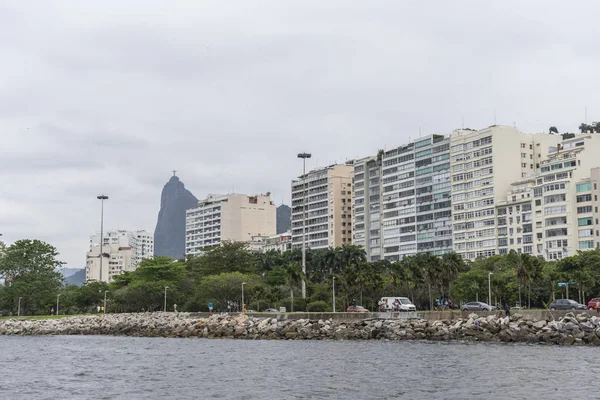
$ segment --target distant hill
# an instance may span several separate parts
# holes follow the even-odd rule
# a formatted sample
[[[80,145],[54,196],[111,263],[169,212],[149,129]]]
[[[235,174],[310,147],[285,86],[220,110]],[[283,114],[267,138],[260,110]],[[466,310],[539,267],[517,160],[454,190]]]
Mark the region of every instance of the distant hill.
[[[83,268],[64,268],[63,267],[62,272],[65,278],[72,275],[80,271]]]
[[[85,269],[73,269],[69,268],[64,270],[77,270],[74,273],[67,275],[65,271],[65,283],[80,286],[84,286],[86,277]]]
[[[277,208],[276,213],[276,234],[280,234],[290,230],[291,224],[291,208],[288,206],[283,204]]]

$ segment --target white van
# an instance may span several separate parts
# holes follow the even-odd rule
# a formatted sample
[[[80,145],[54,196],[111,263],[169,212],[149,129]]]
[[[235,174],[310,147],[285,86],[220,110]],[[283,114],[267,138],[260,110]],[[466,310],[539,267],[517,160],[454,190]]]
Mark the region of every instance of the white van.
[[[387,301],[386,309],[389,311],[392,311],[394,306],[393,306],[395,301],[398,300],[399,304],[399,309],[406,312],[411,311],[416,311],[416,307],[408,298],[404,297],[382,297],[380,302]]]

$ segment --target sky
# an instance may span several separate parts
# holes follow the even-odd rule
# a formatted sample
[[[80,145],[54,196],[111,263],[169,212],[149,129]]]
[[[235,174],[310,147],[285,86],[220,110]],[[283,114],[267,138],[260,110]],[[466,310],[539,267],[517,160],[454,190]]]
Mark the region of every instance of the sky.
[[[391,149],[428,133],[447,134],[462,126],[476,129],[495,124],[515,126],[526,133],[545,131],[554,124],[560,132],[576,130],[587,114],[589,122],[600,119],[599,86],[600,57],[598,27],[600,4],[594,1],[426,1],[278,0],[152,1],[54,1],[0,0],[0,232],[7,243],[26,238],[43,240],[55,246],[68,267],[84,267],[90,236],[100,225],[99,193],[111,197],[105,204],[105,229],[143,229],[154,232],[162,188],[174,171],[198,199],[212,193],[271,193],[276,204],[290,203],[290,182],[303,171],[297,152],[312,152],[307,169],[375,154],[379,148]]]

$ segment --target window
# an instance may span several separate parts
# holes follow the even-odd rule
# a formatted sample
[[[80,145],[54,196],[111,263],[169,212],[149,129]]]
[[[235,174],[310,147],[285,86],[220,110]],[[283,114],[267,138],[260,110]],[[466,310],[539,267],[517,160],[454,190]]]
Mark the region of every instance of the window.
[[[586,183],[576,184],[576,192],[581,192],[590,191],[592,190],[592,186],[590,182]]]
[[[578,214],[585,213],[591,213],[592,211],[592,206],[584,206],[580,207],[577,207],[577,212]]]
[[[583,202],[592,201],[592,195],[590,194],[586,194],[584,195],[580,195],[576,196],[576,199],[577,203]]]
[[[579,249],[581,250],[592,249],[594,248],[594,244],[593,240],[588,240],[584,241],[579,241]]]
[[[578,218],[578,226],[588,226],[593,224],[593,220],[592,217],[586,217],[584,218]]]

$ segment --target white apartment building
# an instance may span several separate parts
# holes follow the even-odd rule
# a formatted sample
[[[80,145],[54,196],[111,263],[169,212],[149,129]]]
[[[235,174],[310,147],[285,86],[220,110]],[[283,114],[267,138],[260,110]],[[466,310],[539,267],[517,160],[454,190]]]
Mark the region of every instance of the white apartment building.
[[[144,258],[153,258],[154,248],[154,239],[152,234],[143,230],[132,231],[122,230],[109,230],[103,233],[103,253],[106,255],[102,262],[102,274],[100,274],[100,240],[101,236],[99,231],[90,236],[90,245],[89,250],[86,256],[86,280],[100,280],[100,275],[103,281],[110,282],[113,276],[122,272],[135,270]]]
[[[497,238],[497,229],[496,206],[498,202],[505,202],[507,193],[515,188],[511,185],[517,181],[534,175],[537,168],[550,146],[556,145],[557,136],[543,133],[537,134],[524,134],[514,128],[502,126],[492,126],[478,131],[460,130],[452,133],[450,139],[450,153],[453,233],[453,249],[464,258],[472,260],[479,257],[488,257],[499,253],[499,242]]]
[[[100,272],[100,246],[93,246],[87,254],[86,259],[86,281],[101,281],[109,283],[113,281],[115,275],[119,275],[126,271],[134,271],[137,267],[134,255],[134,249],[129,246],[122,246],[118,244],[108,244],[102,248],[104,256],[102,263],[102,272]]]
[[[306,247],[314,249],[320,249],[339,246],[352,243],[352,191],[353,161],[344,164],[332,165],[311,171],[292,181],[292,219],[291,223],[292,241],[292,247],[301,247],[303,238],[303,225],[306,230]],[[306,213],[304,226],[304,212]]]
[[[215,246],[226,240],[241,242],[250,242],[253,236],[268,236],[276,234],[276,207],[270,199],[270,194],[250,196],[243,194],[230,194],[228,195],[209,195],[206,199],[199,201],[198,207],[186,211],[186,255],[201,255],[206,248]]]
[[[291,250],[292,246],[292,239],[291,230],[283,233],[267,236],[253,236],[249,244],[250,251],[265,253],[271,251],[276,251],[280,253]]]
[[[354,188],[353,201],[355,217],[354,236],[354,244],[364,246],[369,260],[374,261],[382,259],[396,261],[407,255],[424,252],[440,255],[452,251],[450,175],[449,147],[450,139],[442,135],[429,135],[403,146],[386,151],[382,151],[375,157],[369,157],[355,161],[354,169]]]
[[[556,260],[573,255],[579,250],[587,250],[600,247],[598,201],[598,186],[600,179],[600,162],[597,157],[600,152],[600,136],[596,134],[579,134],[562,141],[560,136],[555,136],[555,145],[550,147],[545,159],[540,162],[540,167],[535,176],[529,179],[515,182],[505,202],[498,205],[499,233],[499,244],[500,254],[504,254],[512,248],[516,251],[542,257],[548,260]]]

